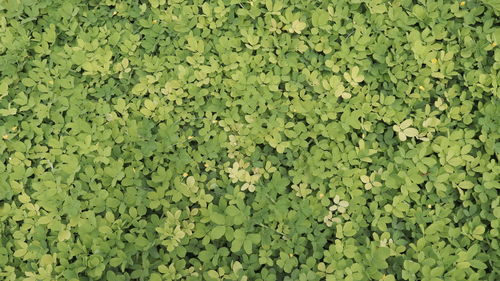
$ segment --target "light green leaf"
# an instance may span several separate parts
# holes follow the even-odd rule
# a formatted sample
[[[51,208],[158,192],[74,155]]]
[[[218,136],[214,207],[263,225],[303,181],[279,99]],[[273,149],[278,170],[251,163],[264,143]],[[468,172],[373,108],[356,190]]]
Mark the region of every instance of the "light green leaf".
[[[222,237],[224,235],[225,231],[225,226],[217,226],[213,228],[210,234],[211,238],[214,239],[218,239]]]

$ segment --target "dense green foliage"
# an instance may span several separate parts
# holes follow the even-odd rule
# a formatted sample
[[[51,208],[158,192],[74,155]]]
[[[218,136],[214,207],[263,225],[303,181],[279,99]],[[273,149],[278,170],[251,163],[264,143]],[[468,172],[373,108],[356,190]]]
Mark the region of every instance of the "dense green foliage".
[[[330,280],[500,280],[499,124],[500,37],[498,0],[445,1],[441,0],[350,0],[328,1],[298,0],[86,0],[0,0],[0,232],[0,280]]]

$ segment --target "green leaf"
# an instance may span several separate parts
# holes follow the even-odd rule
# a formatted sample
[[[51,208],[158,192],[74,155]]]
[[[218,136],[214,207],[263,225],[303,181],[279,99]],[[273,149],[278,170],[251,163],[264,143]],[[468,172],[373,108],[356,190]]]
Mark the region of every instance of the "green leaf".
[[[211,238],[214,239],[218,239],[222,237],[224,235],[225,231],[225,226],[217,226],[213,228],[210,234]]]
[[[152,273],[149,279],[149,281],[159,281],[163,280],[160,274],[156,273]]]
[[[343,227],[343,232],[345,236],[350,237],[354,236],[355,235],[357,231],[355,225],[351,222],[346,222]]]
[[[7,109],[0,109],[0,115],[3,116],[15,115],[17,113],[17,109],[15,108],[11,108]]]
[[[474,187],[474,184],[472,182],[468,181],[463,181],[459,183],[459,187],[463,189],[470,189]]]
[[[409,260],[405,260],[404,263],[404,268],[411,273],[414,274],[418,272],[420,268],[420,265],[417,263]]]
[[[390,250],[389,248],[381,247],[383,248],[378,248],[373,252],[372,259],[372,266],[373,266],[378,269],[384,269],[388,267],[388,262],[387,264],[386,260],[390,255]]]
[[[186,183],[189,187],[193,187],[195,184],[195,178],[193,176],[189,176],[186,181]]]
[[[58,240],[60,241],[64,241],[70,239],[71,235],[71,232],[68,230],[63,230],[59,232],[58,236]]]
[[[156,105],[150,100],[145,100],[144,103],[144,105],[148,110],[153,111],[156,107]]]
[[[481,235],[485,233],[485,227],[482,225],[480,225],[476,227],[473,231],[473,235]]]
[[[32,87],[36,85],[36,84],[34,80],[30,78],[23,78],[22,80],[22,84],[26,86],[27,87]]]
[[[219,280],[219,274],[214,270],[209,270],[207,273],[207,275],[211,278],[218,280]]]
[[[27,249],[25,248],[21,249],[19,249],[15,251],[13,255],[15,256],[13,257],[22,257],[27,253]]]
[[[210,217],[210,218],[212,221],[213,222],[220,225],[224,225],[225,223],[225,216],[219,213],[213,212],[212,213]]]

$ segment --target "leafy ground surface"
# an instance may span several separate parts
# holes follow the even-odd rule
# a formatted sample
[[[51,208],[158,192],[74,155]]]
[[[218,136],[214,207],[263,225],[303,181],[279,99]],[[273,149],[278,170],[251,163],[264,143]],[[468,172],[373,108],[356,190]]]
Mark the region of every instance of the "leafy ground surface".
[[[429,280],[500,280],[499,226],[500,220],[498,166],[500,53],[499,0],[475,1],[352,0],[348,1],[134,0],[1,0],[0,7],[0,280]]]

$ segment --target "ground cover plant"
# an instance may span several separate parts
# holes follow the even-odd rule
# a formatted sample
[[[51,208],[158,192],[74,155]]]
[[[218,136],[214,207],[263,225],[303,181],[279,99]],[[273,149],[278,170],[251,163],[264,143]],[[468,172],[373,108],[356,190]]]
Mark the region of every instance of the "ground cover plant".
[[[500,56],[499,1],[383,0],[316,1],[310,0],[85,0],[1,0],[0,5],[0,280],[399,280],[500,280],[499,228],[500,224],[499,174],[499,107]]]

